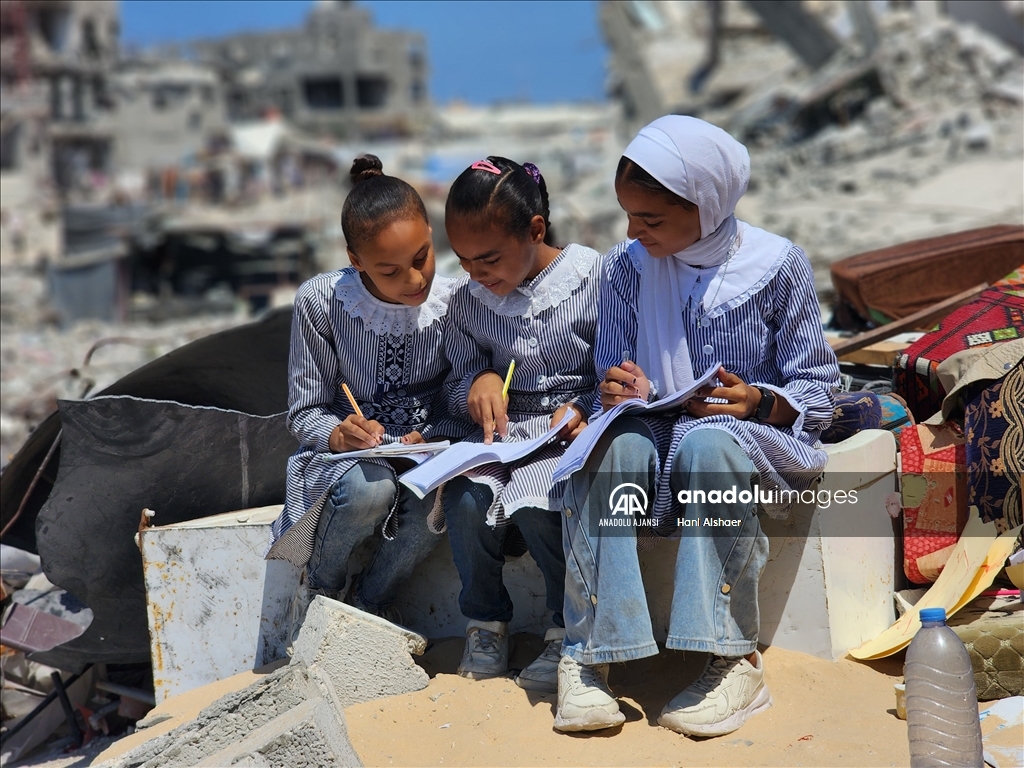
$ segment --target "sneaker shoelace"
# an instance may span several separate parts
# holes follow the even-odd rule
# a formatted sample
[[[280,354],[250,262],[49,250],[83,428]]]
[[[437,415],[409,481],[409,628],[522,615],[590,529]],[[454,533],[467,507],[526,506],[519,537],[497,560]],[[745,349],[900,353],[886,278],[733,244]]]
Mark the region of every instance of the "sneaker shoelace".
[[[542,659],[553,662],[557,664],[561,657],[561,650],[562,640],[555,640],[548,643],[541,655],[538,658],[538,660]]]
[[[577,663],[569,666],[571,688],[576,689],[581,687],[592,688],[597,688],[603,691],[608,692],[606,685],[603,678],[595,667],[588,665],[582,665]]]
[[[703,693],[707,693],[715,689],[737,663],[737,660],[723,657],[715,657],[711,662],[703,674],[693,685],[693,689]]]
[[[475,632],[475,647],[473,650],[474,655],[477,653],[492,657],[496,657],[500,655],[499,644],[501,636],[498,634],[485,629],[477,629]]]

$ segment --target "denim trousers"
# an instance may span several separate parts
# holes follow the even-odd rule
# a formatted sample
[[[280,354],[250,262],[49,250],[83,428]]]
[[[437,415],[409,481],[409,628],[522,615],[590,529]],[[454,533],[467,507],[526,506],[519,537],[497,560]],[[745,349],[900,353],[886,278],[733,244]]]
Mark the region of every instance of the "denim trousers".
[[[307,566],[307,583],[311,589],[341,590],[344,586],[350,557],[355,547],[374,534],[376,526],[386,519],[398,496],[398,524],[396,537],[392,540],[382,538],[370,564],[361,575],[358,586],[359,598],[371,608],[382,609],[393,603],[402,584],[443,537],[428,530],[426,520],[436,498],[433,492],[421,500],[397,482],[393,470],[379,464],[359,461],[333,485],[319,518],[312,555]]]
[[[508,526],[491,527],[486,521],[485,514],[493,499],[493,492],[486,486],[461,476],[448,482],[443,493],[449,538],[462,586],[459,597],[460,609],[466,618],[479,621],[511,621],[513,614],[513,602],[503,582],[502,570],[504,563],[503,545]],[[545,581],[547,608],[552,611],[554,625],[565,626],[562,617],[565,580],[565,562],[562,544],[562,525],[560,512],[536,508],[521,508],[510,518],[518,527]]]
[[[642,421],[619,419],[600,440],[585,467],[574,475],[566,490],[564,545],[567,563],[565,617],[566,634],[562,652],[585,664],[621,662],[657,654],[639,560],[635,527],[601,527],[597,522],[602,516],[607,520],[614,490],[622,483],[634,483],[649,493],[653,507],[658,455],[649,431]],[[699,499],[677,506],[677,517],[690,521],[721,517],[737,521],[737,527],[679,527],[667,647],[731,657],[745,656],[755,651],[759,626],[758,582],[768,556],[768,542],[759,525],[754,502],[714,503]],[[682,438],[669,469],[672,491],[734,487],[751,491],[758,475],[751,461],[731,435],[721,429],[695,429]]]

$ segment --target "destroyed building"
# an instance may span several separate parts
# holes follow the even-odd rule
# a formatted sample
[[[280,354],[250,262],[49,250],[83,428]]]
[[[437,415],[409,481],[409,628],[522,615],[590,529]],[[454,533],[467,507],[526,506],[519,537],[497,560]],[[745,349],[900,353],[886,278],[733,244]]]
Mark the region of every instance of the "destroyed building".
[[[226,111],[219,81],[210,69],[191,62],[169,62],[138,59],[121,62],[113,79],[118,119],[115,150],[115,166],[119,169],[137,170],[175,165],[212,145],[225,144],[228,140],[228,127]]]
[[[51,179],[62,193],[87,193],[116,179],[126,172],[137,174],[148,166],[175,165],[225,134],[227,126],[220,84],[213,72],[196,63],[122,58],[117,44],[121,28],[116,0],[41,0],[34,2],[15,0],[2,3],[0,55],[2,66],[2,145],[0,163],[4,171],[24,171],[34,177]]]
[[[12,0],[0,6],[0,100],[2,104],[2,144],[0,164],[4,170],[52,166],[51,170],[56,179],[66,181],[75,173],[105,170],[109,164],[112,140],[108,118],[113,106],[110,96],[110,71],[118,55],[119,17],[115,0],[39,0],[35,2]]]
[[[671,113],[706,116],[730,107],[738,108],[755,93],[768,94],[789,78],[813,73],[852,54],[869,61],[884,36],[878,24],[890,12],[910,12],[923,30],[941,17],[979,29],[1019,53],[1024,52],[1023,8],[996,0],[969,2],[865,2],[857,0],[842,3],[822,2],[750,2],[743,0],[719,0],[703,3],[669,0],[654,3],[647,0],[606,0],[600,4],[600,24],[611,53],[609,61],[609,92],[619,102],[629,126],[637,128],[661,115]],[[878,83],[857,82],[850,89],[880,93]]]
[[[267,33],[248,33],[192,43],[198,59],[216,68],[225,86],[228,114],[232,120],[256,119],[277,112],[303,130],[340,136],[400,136],[419,132],[428,116],[426,41],[421,33],[375,29],[370,12],[349,2],[319,0],[310,12],[303,27]]]

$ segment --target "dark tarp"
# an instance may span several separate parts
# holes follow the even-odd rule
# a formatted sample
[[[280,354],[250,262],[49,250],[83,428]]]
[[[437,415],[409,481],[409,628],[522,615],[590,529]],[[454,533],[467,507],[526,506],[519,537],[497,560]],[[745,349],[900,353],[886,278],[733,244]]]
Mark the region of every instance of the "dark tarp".
[[[269,312],[262,320],[198,339],[130,373],[90,401],[62,404],[67,416],[87,411],[100,396],[129,395],[139,398],[221,409],[235,413],[199,412],[200,422],[218,424],[213,435],[197,447],[193,439],[171,455],[168,464],[151,470],[144,455],[125,460],[122,474],[112,473],[101,445],[90,470],[88,449],[70,442],[79,438],[66,432],[4,543],[42,554],[44,569],[51,580],[84,601],[96,614],[92,627],[58,658],[64,646],[47,656],[47,662],[70,669],[84,660],[148,661],[148,641],[140,555],[133,540],[142,507],[157,509],[159,524],[201,517],[241,507],[283,502],[285,462],[296,444],[284,429],[282,416],[266,420],[250,417],[269,417],[287,410],[287,370],[291,317],[291,307]],[[61,416],[54,412],[39,425],[0,475],[0,518],[4,525],[13,517],[61,429]],[[249,501],[242,500],[238,446],[239,419],[249,420]],[[142,451],[144,436],[128,414],[115,439]],[[77,420],[76,432],[102,438],[103,430],[84,425],[102,417],[98,413]],[[105,494],[117,504],[85,506],[87,494]],[[71,471],[84,482],[81,490],[64,490]],[[89,479],[90,474],[127,485],[104,487]],[[234,456],[230,473],[212,452]],[[152,473],[145,481],[136,480],[139,466]],[[110,589],[107,570],[123,579]],[[45,503],[48,517],[37,526],[37,518]],[[60,494],[47,501],[59,476]],[[148,408],[170,408],[174,403],[149,403]],[[63,452],[70,451],[72,464],[65,468]],[[210,491],[210,496],[201,498],[192,491]],[[167,470],[180,461],[176,474]]]
[[[65,667],[71,662],[146,662],[150,655],[142,561],[134,539],[144,507],[156,510],[155,524],[166,525],[227,511],[282,502],[284,494],[284,466],[296,443],[285,427],[285,415],[255,416],[237,411],[121,396],[103,396],[84,401],[60,401],[62,455],[55,485],[36,522],[39,554],[48,578],[90,606],[95,618],[83,635],[47,653],[45,662]]]
[[[168,400],[189,405],[216,407],[264,416],[280,413],[287,409],[287,371],[291,318],[291,307],[271,311],[261,320],[202,338],[176,349],[127,375],[97,395],[127,395],[156,400]],[[0,475],[0,520],[5,525],[15,514],[46,454],[60,431],[60,417],[55,411],[35,429]],[[33,552],[37,552],[35,518],[50,493],[60,460],[59,447],[29,499],[21,516],[4,538],[4,543]]]

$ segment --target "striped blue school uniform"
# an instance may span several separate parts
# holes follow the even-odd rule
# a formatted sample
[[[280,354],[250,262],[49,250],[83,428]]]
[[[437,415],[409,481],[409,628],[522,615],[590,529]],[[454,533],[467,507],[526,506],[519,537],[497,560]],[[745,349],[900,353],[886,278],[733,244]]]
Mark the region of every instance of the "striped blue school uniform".
[[[592,359],[596,328],[601,255],[592,249],[571,243],[537,277],[521,285],[504,298],[469,280],[455,291],[449,306],[450,323],[445,344],[453,367],[446,386],[450,411],[454,416],[468,420],[467,396],[474,380],[483,370],[495,370],[503,379],[513,358],[516,362],[508,397],[508,440],[534,439],[549,430],[553,413],[564,404],[573,403],[589,414],[593,410],[597,381]],[[475,480],[486,484],[494,491],[495,501],[488,513],[489,523],[498,524],[524,506],[559,511],[565,483],[552,484],[552,473],[565,448],[557,443],[514,465],[487,465],[467,474]],[[469,440],[482,441],[481,429],[474,425]]]
[[[331,488],[357,461],[332,459],[328,443],[333,429],[353,411],[340,385],[346,382],[366,419],[379,421],[386,430],[385,442],[395,442],[414,429],[426,438],[463,438],[470,425],[448,415],[443,385],[451,370],[444,348],[450,300],[458,281],[436,275],[426,302],[418,308],[389,304],[372,297],[353,267],[313,277],[300,287],[295,298],[289,364],[289,402],[288,427],[301,445],[287,463],[285,506],[272,528],[268,558],[288,560],[302,567],[310,558],[319,515]],[[384,532],[392,533],[397,516],[392,513]],[[387,459],[362,459],[390,467]]]
[[[761,385],[786,398],[799,413],[793,427],[781,428],[721,415],[697,419],[684,414],[676,418],[644,418],[654,437],[660,460],[660,471],[654,511],[657,519],[666,519],[676,508],[669,485],[672,458],[681,439],[693,428],[714,428],[726,430],[737,440],[761,474],[760,487],[803,490],[824,468],[828,458],[818,442],[822,431],[830,425],[833,409],[833,391],[839,387],[839,370],[835,355],[823,337],[811,266],[802,250],[794,245],[781,256],[750,294],[722,313],[710,313],[698,323],[694,314],[681,307],[686,321],[686,339],[695,376],[718,361],[749,385]],[[595,356],[598,377],[602,381],[608,369],[621,363],[624,350],[635,356],[639,290],[643,259],[629,249],[630,240],[616,245],[606,256],[600,298],[600,317]],[[782,517],[787,513],[787,505],[764,505],[769,514]]]

